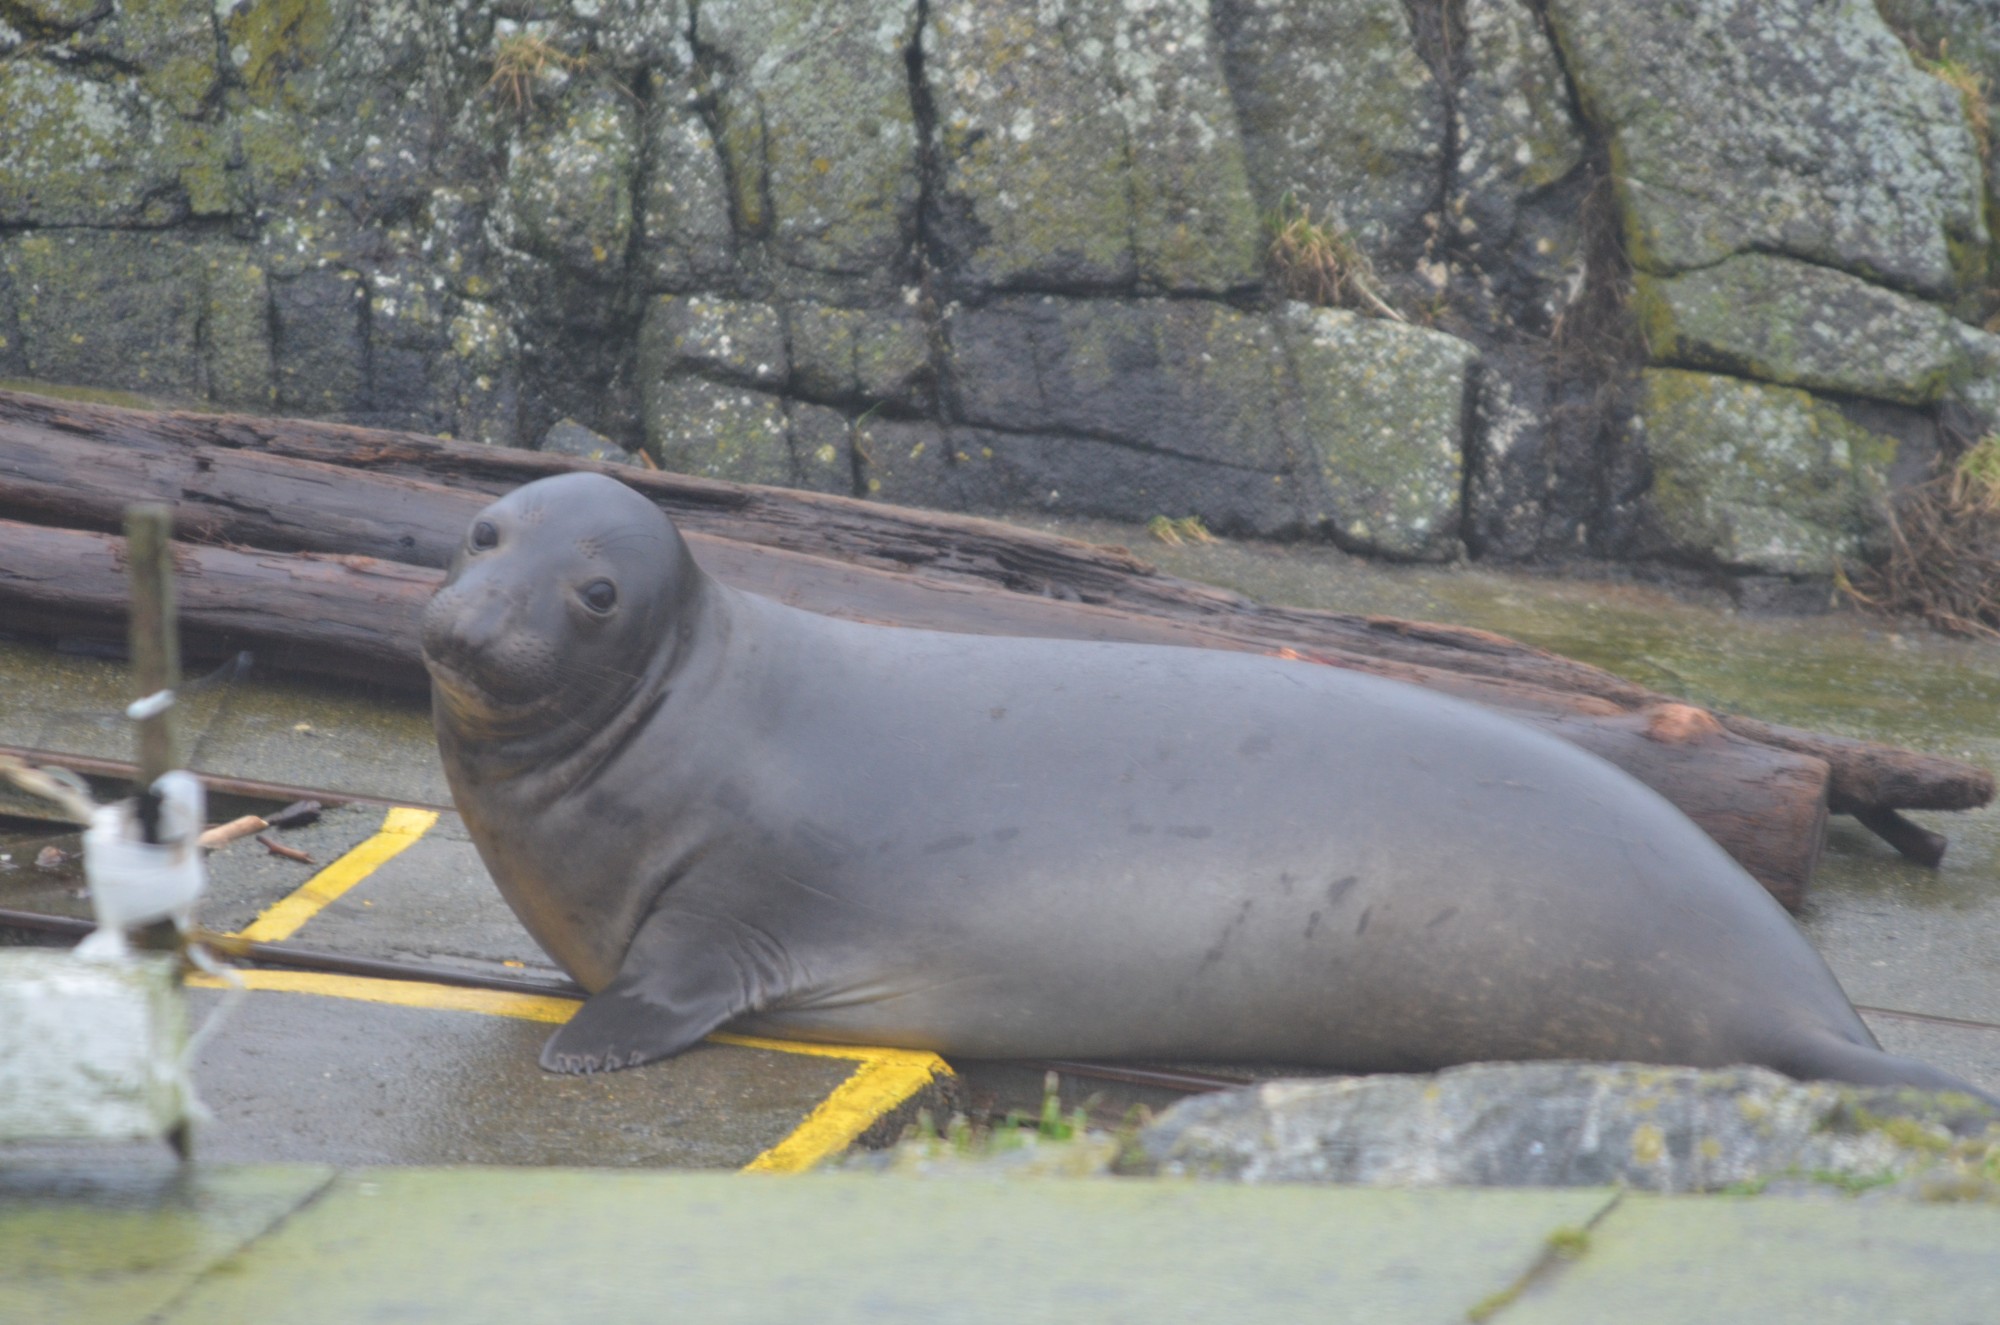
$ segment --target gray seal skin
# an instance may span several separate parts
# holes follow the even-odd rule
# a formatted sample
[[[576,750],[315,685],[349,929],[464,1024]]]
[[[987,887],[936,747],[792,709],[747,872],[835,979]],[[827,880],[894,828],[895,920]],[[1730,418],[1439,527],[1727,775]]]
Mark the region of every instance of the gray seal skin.
[[[529,483],[479,515],[422,622],[439,743],[456,802],[490,872],[530,933],[594,995],[547,1043],[541,1062],[557,1072],[615,1069],[679,1053],[719,1027],[810,1040],[908,1047],[972,1057],[1137,1057],[1294,1062],[1350,1071],[1422,1071],[1474,1060],[1558,1058],[1767,1065],[1799,1077],[1970,1090],[1942,1071],[1882,1052],[1795,923],[1725,852],[1659,795],[1593,755],[1476,707],[1403,684],[1311,663],[1189,648],[960,635],[843,622],[721,587],[698,570],[668,519],[639,494],[602,475],[572,474]]]

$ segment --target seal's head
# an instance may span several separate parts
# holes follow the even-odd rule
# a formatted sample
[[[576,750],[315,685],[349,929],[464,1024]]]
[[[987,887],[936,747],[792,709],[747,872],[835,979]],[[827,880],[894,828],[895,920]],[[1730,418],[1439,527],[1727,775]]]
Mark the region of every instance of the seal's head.
[[[701,587],[701,575],[671,523],[651,502],[612,478],[576,472],[533,482],[491,504],[472,521],[444,583],[425,608],[421,630],[423,658],[433,681],[434,709],[440,728],[475,743],[573,743],[608,724],[638,696],[656,690]],[[540,747],[533,753],[544,757],[559,751]]]

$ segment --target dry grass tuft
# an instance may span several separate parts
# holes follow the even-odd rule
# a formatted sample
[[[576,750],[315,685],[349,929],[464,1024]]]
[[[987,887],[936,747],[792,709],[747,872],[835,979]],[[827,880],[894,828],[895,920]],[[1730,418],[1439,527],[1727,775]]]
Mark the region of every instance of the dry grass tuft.
[[[1288,297],[1312,304],[1365,311],[1400,322],[1408,320],[1381,297],[1370,262],[1340,226],[1329,221],[1314,221],[1309,209],[1288,196],[1265,221],[1271,237],[1267,260],[1274,280]]]
[[[1213,544],[1216,540],[1198,516],[1188,516],[1177,519],[1162,515],[1155,515],[1146,525],[1152,537],[1175,547],[1189,543],[1202,544]]]
[[[525,32],[518,32],[500,38],[495,46],[492,74],[486,85],[487,92],[508,97],[517,113],[525,114],[534,104],[533,90],[536,83],[552,69],[572,73],[580,72],[590,63],[587,56],[567,54],[543,37]]]
[[[1916,615],[1947,633],[2000,640],[2000,433],[1991,433],[1966,451],[1949,471],[1906,491],[1896,499],[1889,514],[1890,550],[1885,562],[1836,577],[1839,587],[1856,602],[1881,612]]]
[[[1976,70],[1951,56],[1947,41],[1940,41],[1936,58],[1927,58],[1918,53],[1917,62],[1924,71],[1944,82],[1959,94],[1965,116],[1983,160],[1991,160],[1992,128],[1984,77]]]

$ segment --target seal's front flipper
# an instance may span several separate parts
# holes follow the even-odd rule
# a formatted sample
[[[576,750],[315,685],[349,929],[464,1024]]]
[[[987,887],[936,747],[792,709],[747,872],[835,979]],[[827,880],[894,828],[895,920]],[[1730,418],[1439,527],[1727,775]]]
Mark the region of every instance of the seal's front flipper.
[[[661,910],[652,914],[639,928],[614,979],[547,1040],[540,1057],[541,1067],[557,1073],[585,1073],[630,1067],[678,1054],[738,1015],[766,1006],[778,991],[781,963],[772,961],[758,935],[728,921]]]

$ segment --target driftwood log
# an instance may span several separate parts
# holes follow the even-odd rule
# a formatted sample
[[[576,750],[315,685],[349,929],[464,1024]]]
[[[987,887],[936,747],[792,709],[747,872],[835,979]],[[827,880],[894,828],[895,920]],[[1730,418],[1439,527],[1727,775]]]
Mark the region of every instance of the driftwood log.
[[[1673,799],[1786,903],[1798,906],[1817,859],[1827,809],[1854,814],[1911,856],[1934,863],[1943,842],[1895,813],[1902,809],[1965,809],[1991,799],[1992,776],[1958,761],[1705,712],[1588,666],[1480,630],[1272,607],[1164,574],[1127,553],[982,520],[807,493],[626,469],[404,434],[307,422],[126,410],[0,391],[0,623],[45,634],[114,632],[124,613],[121,540],[111,535],[129,501],[158,500],[176,505],[183,632],[190,648],[219,655],[248,647],[272,665],[399,686],[421,686],[414,620],[471,514],[494,494],[548,473],[598,468],[648,494],[682,526],[700,563],[724,581],[807,608],[865,620],[965,631],[1144,641],[1280,653],[1405,679],[1491,705],[1602,754]]]

